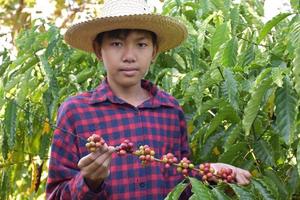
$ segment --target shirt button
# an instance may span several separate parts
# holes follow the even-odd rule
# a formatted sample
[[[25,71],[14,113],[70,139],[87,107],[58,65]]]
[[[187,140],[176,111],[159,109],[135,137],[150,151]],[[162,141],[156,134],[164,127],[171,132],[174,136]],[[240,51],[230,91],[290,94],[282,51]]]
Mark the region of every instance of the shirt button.
[[[142,188],[146,187],[145,186],[145,183],[143,182],[142,182],[138,185]]]

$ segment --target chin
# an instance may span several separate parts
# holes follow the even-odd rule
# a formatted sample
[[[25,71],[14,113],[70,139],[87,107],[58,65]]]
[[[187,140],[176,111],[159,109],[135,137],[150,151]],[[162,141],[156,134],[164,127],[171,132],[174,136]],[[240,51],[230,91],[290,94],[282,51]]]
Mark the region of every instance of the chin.
[[[138,79],[134,78],[135,79],[128,79],[120,81],[120,85],[122,85],[124,87],[128,87],[137,86],[135,85],[140,84],[141,80],[142,79]]]

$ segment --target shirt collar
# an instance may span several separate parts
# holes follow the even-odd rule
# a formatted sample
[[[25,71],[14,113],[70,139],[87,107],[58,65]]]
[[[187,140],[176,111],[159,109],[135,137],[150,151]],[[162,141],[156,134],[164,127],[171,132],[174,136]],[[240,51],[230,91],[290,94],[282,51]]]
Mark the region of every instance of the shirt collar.
[[[144,102],[145,103],[140,106],[145,107],[156,107],[163,106],[175,107],[179,106],[174,102],[173,97],[171,100],[171,96],[164,92],[158,89],[156,85],[155,85],[151,82],[145,79],[141,80],[141,86],[145,89],[150,93],[151,97],[149,100]],[[90,104],[94,104],[103,102],[108,101],[112,102],[110,103],[122,104],[126,103],[126,102],[116,96],[111,89],[107,81],[106,77],[99,86],[93,91],[92,90],[92,95],[90,98]]]

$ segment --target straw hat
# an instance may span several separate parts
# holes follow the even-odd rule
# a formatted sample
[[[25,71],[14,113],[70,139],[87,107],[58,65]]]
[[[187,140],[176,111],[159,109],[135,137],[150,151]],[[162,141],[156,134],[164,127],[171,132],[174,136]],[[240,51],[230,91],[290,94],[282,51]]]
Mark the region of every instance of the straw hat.
[[[140,29],[152,31],[157,35],[159,50],[161,52],[171,49],[179,45],[187,36],[187,31],[185,25],[173,18],[156,14],[152,14],[149,7],[144,0],[108,0],[103,4],[103,9],[99,18],[94,19],[76,24],[70,27],[65,34],[64,38],[67,43],[73,47],[89,52],[93,52],[92,42],[99,33],[118,29]]]

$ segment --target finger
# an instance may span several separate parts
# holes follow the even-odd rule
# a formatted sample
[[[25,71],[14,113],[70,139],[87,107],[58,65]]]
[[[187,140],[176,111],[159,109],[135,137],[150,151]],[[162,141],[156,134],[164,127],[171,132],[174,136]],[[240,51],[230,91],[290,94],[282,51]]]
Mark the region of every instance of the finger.
[[[112,159],[111,155],[110,157],[108,157],[104,160],[103,164],[99,166],[99,167],[92,171],[90,172],[92,172],[89,177],[94,180],[104,179],[108,177],[110,173],[110,164]]]
[[[216,183],[220,180],[215,176],[212,176],[212,177],[208,179],[208,181],[212,181]]]
[[[108,148],[106,148],[107,151],[101,154],[92,162],[88,165],[84,167],[84,172],[87,172],[89,174],[96,170],[103,165],[103,164],[107,158],[111,157],[111,156],[113,152],[114,151],[112,151]]]
[[[101,152],[97,151],[95,152],[93,152],[81,158],[78,163],[78,166],[80,169],[91,164],[91,163],[95,161],[95,159],[101,155]]]
[[[92,152],[86,156],[85,156],[81,159],[80,160],[78,164],[78,166],[80,169],[91,164],[92,163],[100,156],[108,151],[111,151],[111,148],[108,147],[107,144],[104,144],[104,145],[98,148],[97,151],[93,152]]]
[[[243,176],[247,179],[249,180],[252,176],[250,172],[246,170],[238,168],[237,173],[241,175],[242,176]]]
[[[80,169],[84,167],[89,165],[96,160],[99,156],[108,151],[111,153],[115,151],[115,147],[111,146],[107,146],[106,142],[103,146],[99,147],[99,148],[96,152],[92,152],[86,156],[85,156],[79,160],[78,165],[78,166]]]
[[[246,185],[250,183],[250,182],[246,177],[242,175],[238,175],[236,178],[238,186],[239,185]]]
[[[252,174],[248,171],[247,170],[244,174],[249,180],[252,176]]]
[[[102,173],[100,173],[100,178],[104,179],[108,177],[110,173],[110,168],[112,157],[108,157],[104,162],[102,166]]]

